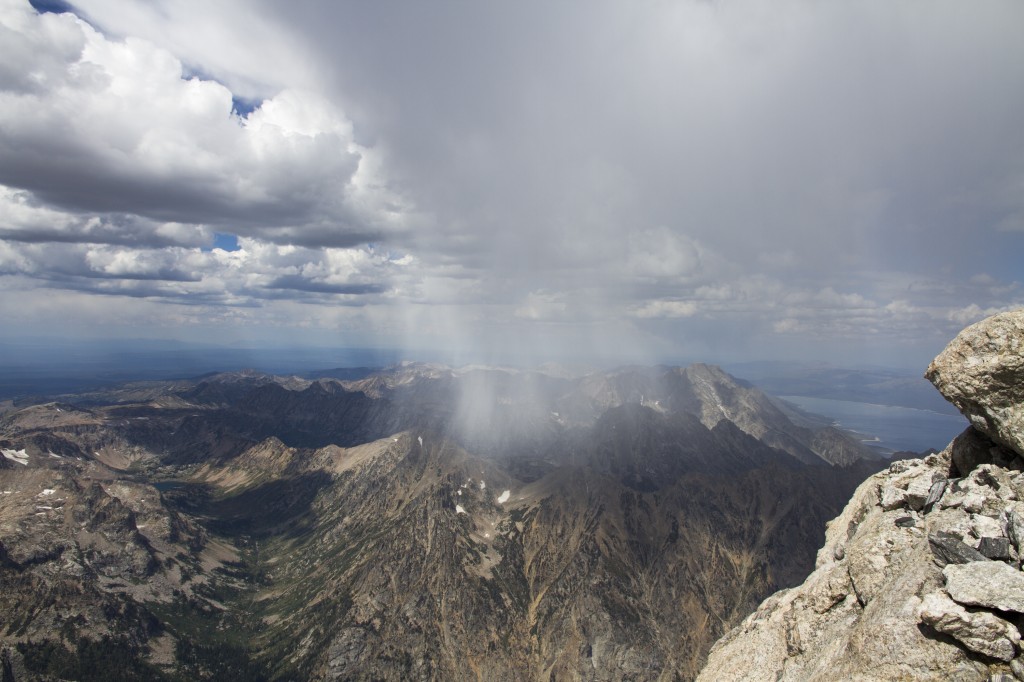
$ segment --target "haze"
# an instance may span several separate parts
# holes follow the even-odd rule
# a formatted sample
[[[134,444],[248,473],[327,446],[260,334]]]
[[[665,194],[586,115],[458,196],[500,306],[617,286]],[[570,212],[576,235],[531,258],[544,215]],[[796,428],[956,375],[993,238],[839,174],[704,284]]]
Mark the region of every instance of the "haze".
[[[143,3],[85,0],[71,3],[0,1],[0,339],[51,338],[113,342],[141,338],[259,347],[389,348],[412,358],[442,351],[464,361],[535,361],[571,358],[630,361],[792,359],[923,367],[960,328],[996,311],[1024,306],[1020,257],[1024,248],[1024,2],[760,2],[414,3],[155,0]]]

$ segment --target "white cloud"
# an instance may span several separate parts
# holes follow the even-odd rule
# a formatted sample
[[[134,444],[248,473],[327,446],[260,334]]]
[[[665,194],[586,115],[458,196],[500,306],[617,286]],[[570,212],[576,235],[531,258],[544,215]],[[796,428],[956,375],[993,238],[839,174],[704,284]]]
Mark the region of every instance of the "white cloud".
[[[632,315],[639,318],[653,318],[662,317],[677,318],[690,317],[694,315],[698,312],[698,307],[696,303],[692,301],[652,301],[644,304],[631,310]]]
[[[946,313],[946,318],[950,321],[961,326],[967,326],[988,317],[999,313],[1017,309],[1024,308],[1024,299],[1014,304],[996,307],[982,308],[976,304],[971,304],[962,308],[950,310]]]
[[[285,89],[275,93],[244,119],[232,114],[232,93],[218,82],[184,77],[182,64],[171,52],[132,35],[118,41],[109,39],[72,15],[34,15],[10,6],[0,17],[6,29],[26,38],[5,48],[12,63],[29,64],[41,43],[48,57],[46,74],[30,76],[34,86],[0,90],[0,181],[31,192],[45,202],[100,214],[121,213],[165,223],[230,225],[235,232],[314,244],[347,245],[361,242],[373,235],[384,236],[402,227],[398,201],[380,180],[381,165],[369,158],[374,152],[355,143],[351,121],[327,99],[310,91]],[[62,35],[61,50],[46,49],[51,33]]]
[[[395,286],[408,286],[419,274],[408,270],[409,260],[391,258],[388,253],[366,248],[337,248],[315,249],[280,245],[249,238],[241,238],[239,251],[210,250],[179,247],[125,249],[116,245],[0,242],[0,275],[33,276],[54,288],[160,299],[187,299],[193,296],[207,304],[238,305],[248,306],[279,298],[318,301],[327,304],[359,305],[379,300]]]
[[[136,36],[165,47],[188,66],[224,83],[234,92],[244,98],[257,101],[273,95],[285,86],[309,87],[317,84],[315,56],[308,53],[308,43],[301,35],[291,34],[259,8],[257,3],[241,0],[219,0],[215,3],[198,0],[175,0],[126,4],[117,0],[76,0],[73,4],[84,16],[115,36]]]
[[[212,232],[203,225],[156,221],[129,214],[84,214],[57,209],[39,202],[30,192],[0,185],[0,239],[35,242],[74,242],[134,245],[203,245],[211,242]]]

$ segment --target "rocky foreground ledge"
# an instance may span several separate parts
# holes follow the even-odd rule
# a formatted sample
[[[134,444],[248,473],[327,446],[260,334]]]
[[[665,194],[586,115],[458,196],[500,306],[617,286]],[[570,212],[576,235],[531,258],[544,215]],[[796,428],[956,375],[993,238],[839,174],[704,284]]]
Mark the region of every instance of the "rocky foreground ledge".
[[[714,646],[699,681],[856,680],[1024,680],[1021,632],[1024,627],[1024,441],[1024,314],[1024,310],[996,315],[964,330],[933,362],[925,375],[973,424],[942,452],[919,460],[898,461],[860,486],[841,515],[830,523],[814,571],[801,586],[774,594]]]

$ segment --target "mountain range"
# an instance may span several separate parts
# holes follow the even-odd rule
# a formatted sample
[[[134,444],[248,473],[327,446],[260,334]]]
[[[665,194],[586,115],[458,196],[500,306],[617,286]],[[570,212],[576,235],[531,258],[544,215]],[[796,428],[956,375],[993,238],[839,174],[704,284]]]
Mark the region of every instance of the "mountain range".
[[[714,366],[634,367],[585,374],[556,366],[534,371],[405,363],[380,371],[333,371],[300,378],[234,371],[187,380],[138,382],[31,404],[10,404],[0,416],[0,624],[4,680],[41,679],[583,679],[693,679],[713,642],[774,590],[798,584],[810,572],[826,526],[862,480],[885,464],[871,450],[824,419],[799,412]]]

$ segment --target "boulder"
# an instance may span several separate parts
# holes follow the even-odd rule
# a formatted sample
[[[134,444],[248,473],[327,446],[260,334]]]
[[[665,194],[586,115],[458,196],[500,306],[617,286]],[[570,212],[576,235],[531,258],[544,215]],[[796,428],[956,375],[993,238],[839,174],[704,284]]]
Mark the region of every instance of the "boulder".
[[[1021,547],[1024,542],[1024,517],[1013,509],[1006,511],[1006,526],[1007,534],[1016,549],[1020,551]]]
[[[934,484],[929,478],[923,477],[917,477],[909,482],[906,492],[906,503],[909,508],[918,511],[923,509],[931,493]]]
[[[972,514],[970,520],[971,533],[977,538],[988,537],[1004,537],[1002,525],[999,520],[978,514]]]
[[[990,559],[997,560],[1007,560],[1011,558],[1009,539],[1003,537],[981,537],[978,547],[979,552]]]
[[[944,531],[936,531],[928,535],[928,540],[935,560],[941,567],[950,564],[965,564],[970,562],[989,561],[986,557],[951,533]]]
[[[937,631],[952,637],[971,650],[1002,661],[1010,661],[1015,657],[1020,638],[1018,630],[1010,623],[988,612],[971,612],[943,595],[935,592],[924,597],[919,613],[921,622]]]
[[[947,399],[957,407],[970,421],[973,426],[996,442],[1009,448],[1019,455],[1024,454],[1024,309],[992,316],[965,329],[932,361],[925,375]]]
[[[964,605],[977,606],[1019,613],[1024,613],[1024,573],[1000,561],[989,560],[960,564],[949,564],[942,570],[946,581],[946,588],[953,600]]]
[[[906,490],[893,486],[887,486],[882,489],[880,503],[882,508],[887,511],[897,509],[907,505],[907,494]]]
[[[940,501],[947,487],[948,481],[945,477],[941,477],[932,484],[922,510],[926,513],[930,512],[935,505]]]
[[[991,438],[972,426],[968,426],[963,432],[954,439],[951,450],[952,467],[954,475],[967,476],[975,469],[983,464],[992,463],[1008,469],[1019,469],[1021,461],[1016,452],[1006,447],[997,444]]]

